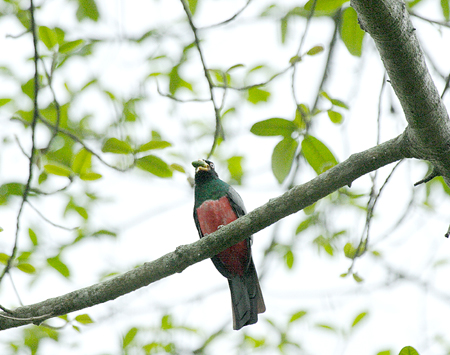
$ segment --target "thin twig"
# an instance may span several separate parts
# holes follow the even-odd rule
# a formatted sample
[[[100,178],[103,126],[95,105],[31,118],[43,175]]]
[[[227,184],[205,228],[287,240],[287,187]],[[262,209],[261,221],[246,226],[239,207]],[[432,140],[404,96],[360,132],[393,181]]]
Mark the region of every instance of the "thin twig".
[[[10,310],[6,308],[1,305],[0,304],[0,309],[7,313],[12,314],[13,314],[13,311]]]
[[[159,95],[169,98],[173,100],[181,103],[198,102],[207,102],[211,100],[209,99],[185,99],[187,100],[180,99],[171,94],[163,93],[160,89],[158,81],[156,80],[157,91]]]
[[[209,86],[210,96],[210,100],[213,104],[215,115],[216,125],[213,143],[210,151],[208,155],[208,159],[213,154],[216,146],[217,146],[219,137],[222,135],[223,138],[223,133],[221,125],[220,113],[220,109],[217,105],[214,96],[214,85],[211,78],[205,62],[204,56],[200,44],[200,40],[198,36],[197,29],[194,24],[192,16],[189,9],[188,5],[185,0],[180,0],[182,4],[186,14],[192,31],[194,35],[194,40],[197,47],[205,76]]]
[[[56,58],[57,57],[53,57],[51,68],[51,72],[49,74],[45,68],[45,64],[42,58],[41,59],[42,64],[48,81],[48,87],[50,88],[53,98],[53,102],[55,106],[56,114],[56,122],[54,126],[52,128],[53,131],[46,148],[43,149],[43,153],[47,152],[49,150],[52,143],[58,134],[60,124],[61,112],[60,106],[58,101],[56,97],[56,94],[53,88],[52,81],[52,77],[53,69]]]
[[[30,159],[30,157],[25,151],[20,142],[18,137],[16,136],[18,135],[13,136],[15,137],[16,142],[20,149],[23,154],[29,159]]]
[[[311,112],[315,111],[318,105],[321,91],[322,92],[326,82],[328,78],[328,73],[331,66],[333,56],[336,45],[337,36],[339,31],[341,20],[341,10],[339,9],[333,17],[334,23],[334,30],[330,42],[328,46],[329,48],[326,62],[324,68],[321,82],[319,86],[314,104],[312,107]]]
[[[341,12],[342,11],[338,10],[333,18],[335,22],[335,26],[333,34],[329,44],[329,49],[327,59],[324,68],[322,77],[321,82],[317,91],[316,98],[313,106],[312,107],[311,112],[315,112],[319,101],[321,91],[322,92],[328,77],[329,67],[330,69],[335,47],[338,31],[340,24]],[[296,156],[293,164],[294,168],[291,180],[287,185],[289,189],[295,186],[295,180],[298,172],[300,168],[300,159],[302,155],[301,149]],[[305,122],[307,130],[309,127],[309,123]],[[297,105],[297,111],[299,108]]]
[[[382,83],[379,94],[378,106],[377,115],[377,139],[376,141],[377,145],[380,144],[381,126],[381,121],[382,101],[382,95],[384,91],[385,87],[386,79],[386,72],[385,72],[382,79]]]
[[[296,55],[299,56],[301,52],[303,45],[307,35],[311,20],[314,14],[317,1],[318,0],[314,0],[311,6],[311,9],[306,21],[305,29],[300,41],[300,42]],[[297,61],[294,61],[292,74],[291,85],[293,98],[297,106],[299,105],[299,101],[298,101],[295,90],[295,80],[297,64]]]
[[[370,198],[368,202],[367,212],[366,217],[366,222],[360,242],[355,252],[355,256],[352,261],[352,263],[349,269],[349,274],[350,274],[354,266],[356,259],[366,251],[369,240],[370,230],[370,226],[374,213],[373,213],[377,202],[384,188],[387,184],[396,169],[403,160],[399,160],[395,165],[375,196],[374,192],[375,185],[373,182]]]
[[[275,74],[267,80],[267,81],[249,85],[244,86],[240,87],[236,87],[230,86],[225,83],[224,85],[216,85],[217,88],[230,89],[238,91],[245,91],[254,88],[265,86],[279,76],[285,73],[292,68],[294,64],[290,64],[290,65],[281,71]]]
[[[16,287],[13,279],[11,273],[8,273],[12,287],[14,291],[14,293],[15,293],[20,305],[23,306],[23,303],[20,296],[18,291]]]
[[[58,127],[58,132],[62,133],[66,135],[76,142],[81,144],[84,148],[85,149],[94,156],[102,163],[107,166],[115,170],[122,172],[124,172],[134,167],[134,163],[128,167],[123,169],[112,165],[106,162],[101,156],[96,153],[90,148],[77,136],[71,132],[67,130],[60,127]],[[55,126],[51,123],[41,116],[39,116],[39,120],[43,123],[50,128],[54,128]]]
[[[411,15],[424,21],[441,26],[450,28],[450,23],[448,22],[443,22],[426,18],[412,11],[409,11],[410,15]]]
[[[64,191],[70,187],[73,181],[73,177],[72,176],[68,176],[69,182],[67,185],[54,191],[48,192],[46,192],[36,188],[31,188],[30,191],[38,195],[44,195],[48,196],[49,195],[53,195],[58,193]],[[29,203],[28,200],[27,202]]]
[[[8,259],[7,263],[0,276],[0,284],[6,273],[8,273],[11,267],[17,251],[18,240],[20,225],[20,218],[30,190],[33,173],[33,168],[35,153],[35,134],[37,121],[39,117],[38,99],[39,85],[38,63],[39,57],[37,50],[37,42],[36,27],[34,15],[34,5],[33,0],[30,0],[30,20],[34,51],[34,83],[33,114],[33,118],[31,124],[31,136],[32,144],[29,162],[29,166],[28,179],[23,192],[22,199],[16,221],[16,228],[14,244],[10,257]]]
[[[444,95],[449,88],[450,84],[450,75],[448,75],[446,79],[445,87],[444,88],[441,94],[441,99],[442,99]]]
[[[51,225],[57,228],[59,228],[68,231],[74,231],[78,229],[80,227],[75,227],[71,228],[59,225],[51,221],[47,218],[33,205],[28,201],[27,200],[28,205],[45,221]]]
[[[221,26],[226,24],[232,21],[238,17],[249,5],[252,0],[247,0],[247,2],[241,9],[228,19],[223,21],[219,23],[214,24],[207,26],[196,28],[199,30],[203,30]]]

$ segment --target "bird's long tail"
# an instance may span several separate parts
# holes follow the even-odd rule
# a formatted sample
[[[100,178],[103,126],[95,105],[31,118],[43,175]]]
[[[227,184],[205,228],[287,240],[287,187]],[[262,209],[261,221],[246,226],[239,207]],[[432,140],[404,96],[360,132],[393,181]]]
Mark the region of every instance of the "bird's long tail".
[[[256,323],[258,320],[258,313],[262,313],[266,310],[256,271],[252,260],[249,267],[243,276],[236,276],[228,280],[231,294],[233,317],[233,329],[238,330],[244,326]]]

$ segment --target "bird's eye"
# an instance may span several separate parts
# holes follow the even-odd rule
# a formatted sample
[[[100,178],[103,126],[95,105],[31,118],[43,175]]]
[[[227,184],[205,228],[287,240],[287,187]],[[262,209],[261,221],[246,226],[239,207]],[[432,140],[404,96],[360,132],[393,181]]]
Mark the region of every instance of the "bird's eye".
[[[214,163],[213,162],[209,162],[210,167],[213,169],[215,168],[214,165]]]

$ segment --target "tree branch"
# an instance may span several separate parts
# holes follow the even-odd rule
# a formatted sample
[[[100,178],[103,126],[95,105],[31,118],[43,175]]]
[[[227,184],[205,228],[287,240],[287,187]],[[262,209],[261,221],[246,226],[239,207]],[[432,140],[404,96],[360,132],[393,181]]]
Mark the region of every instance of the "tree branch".
[[[430,161],[439,172],[446,180],[450,182],[450,123],[448,114],[426,66],[425,59],[403,0],[351,0],[351,4],[357,12],[361,27],[371,35],[377,47],[395,92],[400,101],[408,123],[404,138],[410,142],[405,145],[407,156]]]
[[[305,184],[294,187],[279,197],[272,199],[264,205],[196,242],[178,247],[175,251],[167,254],[156,260],[114,278],[64,295],[31,305],[17,308],[11,313],[0,313],[0,330],[16,327],[32,323],[38,324],[46,319],[79,310],[112,300],[173,274],[182,272],[186,267],[211,257],[253,234],[292,214],[297,212],[342,187],[350,184],[356,179],[367,173],[403,158],[403,146],[405,142],[402,135],[363,152],[352,155],[345,161],[339,164]],[[9,318],[2,317],[3,314]]]

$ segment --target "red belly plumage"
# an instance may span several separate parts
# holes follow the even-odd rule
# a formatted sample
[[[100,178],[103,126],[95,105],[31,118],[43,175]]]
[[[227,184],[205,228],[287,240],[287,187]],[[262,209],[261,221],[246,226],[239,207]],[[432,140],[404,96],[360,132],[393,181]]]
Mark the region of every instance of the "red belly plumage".
[[[217,230],[219,226],[228,224],[237,219],[237,217],[230,204],[229,199],[225,196],[217,200],[209,200],[204,202],[197,210],[197,215],[201,230],[204,236]],[[247,240],[244,240],[217,254],[217,256],[229,272],[233,274],[243,275],[248,264],[249,253]]]

